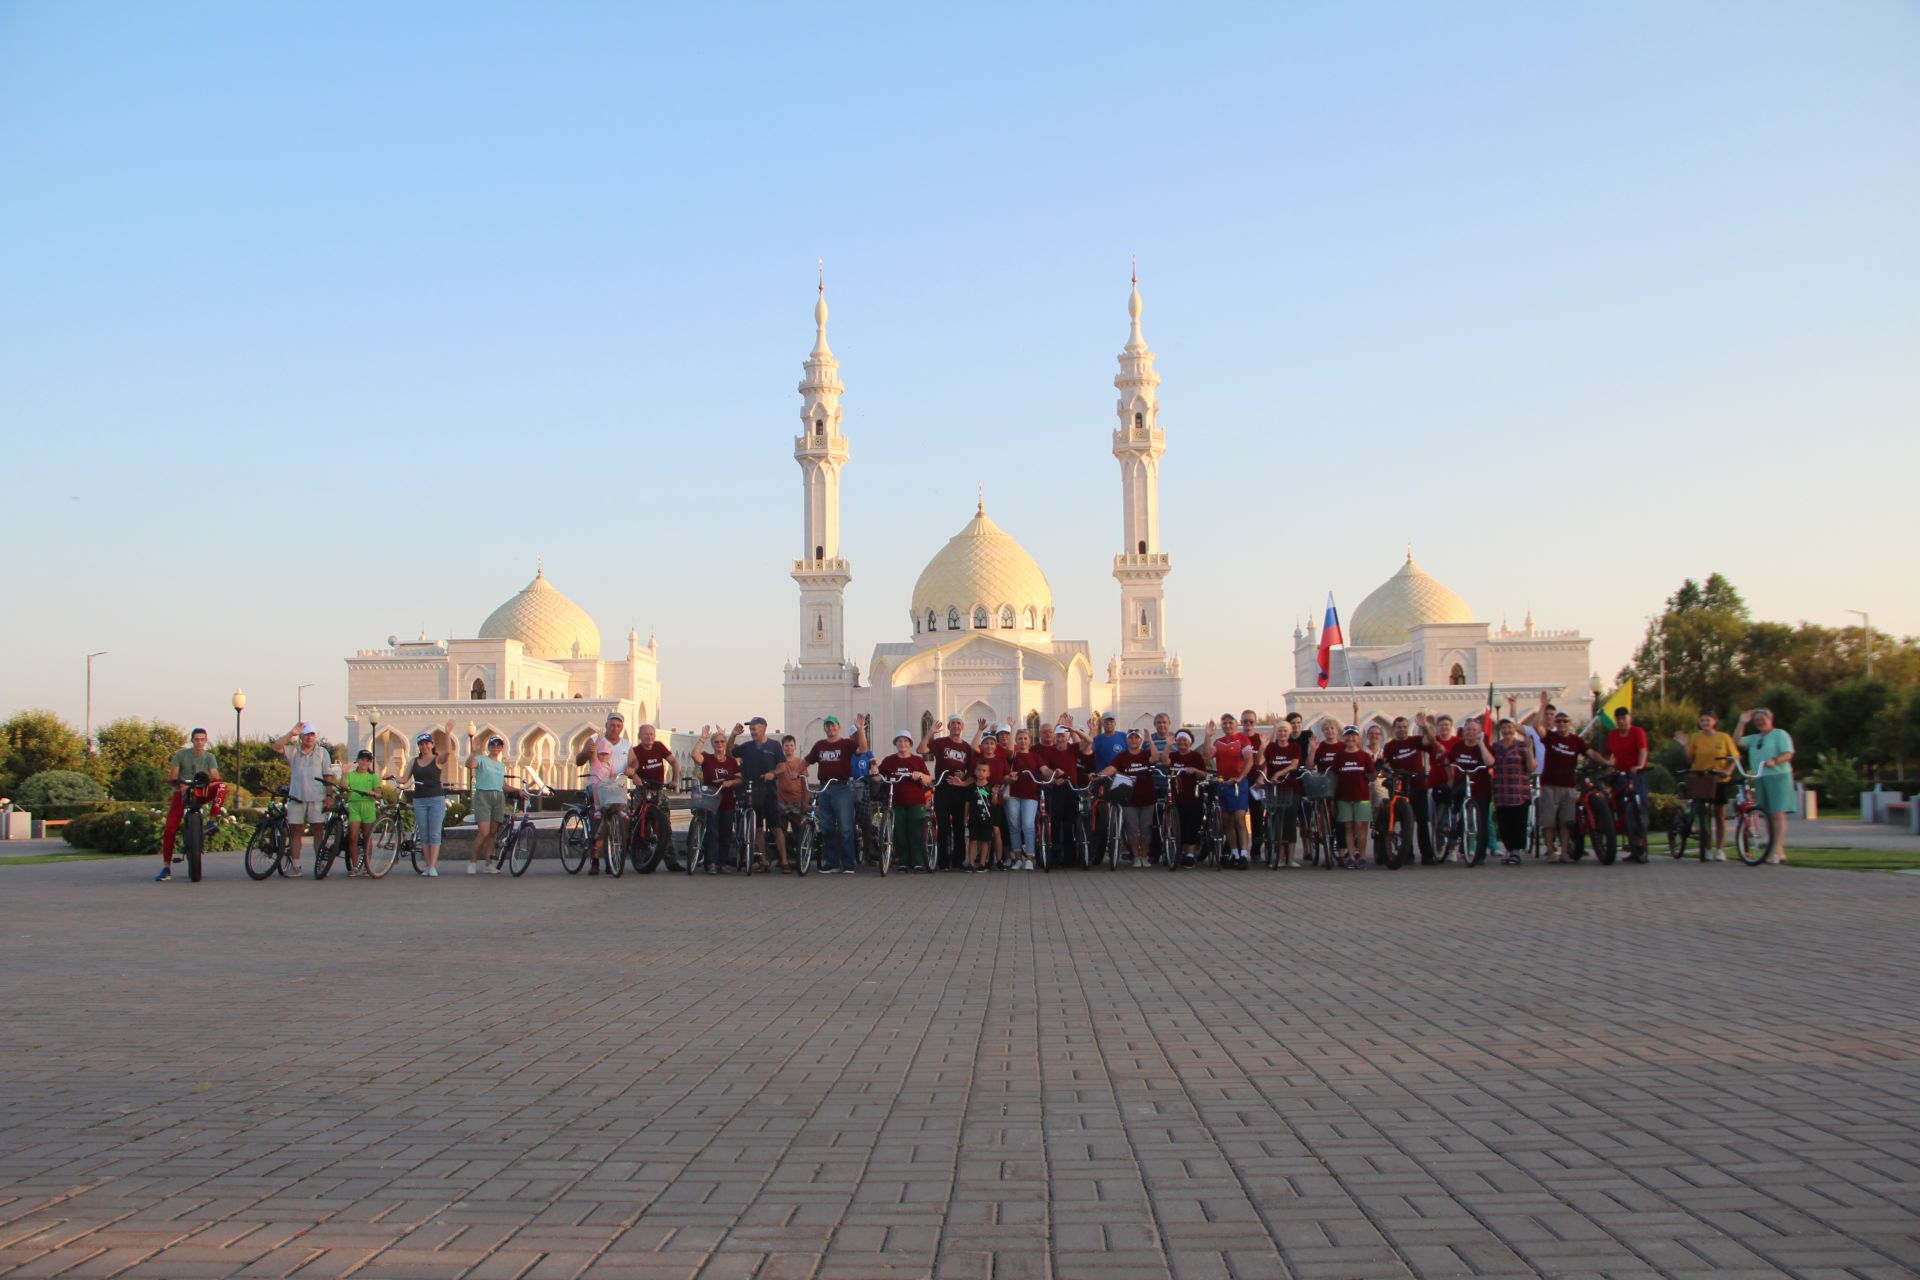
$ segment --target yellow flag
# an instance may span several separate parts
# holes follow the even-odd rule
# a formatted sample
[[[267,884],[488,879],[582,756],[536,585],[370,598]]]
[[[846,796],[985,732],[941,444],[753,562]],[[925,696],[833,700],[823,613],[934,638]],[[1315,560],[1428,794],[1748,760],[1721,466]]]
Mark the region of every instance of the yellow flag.
[[[1610,732],[1617,723],[1615,712],[1624,710],[1631,714],[1633,695],[1633,677],[1628,677],[1623,683],[1602,705],[1597,717]]]

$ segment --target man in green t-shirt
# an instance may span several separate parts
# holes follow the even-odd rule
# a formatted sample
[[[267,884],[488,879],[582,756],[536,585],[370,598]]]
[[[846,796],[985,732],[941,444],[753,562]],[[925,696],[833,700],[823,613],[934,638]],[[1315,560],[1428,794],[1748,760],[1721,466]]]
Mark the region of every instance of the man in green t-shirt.
[[[192,785],[197,775],[204,773],[208,781],[209,822],[218,819],[225,794],[215,755],[209,748],[209,735],[203,727],[192,730],[190,745],[176,751],[170,759],[166,780],[169,784],[180,783],[185,785],[174,786],[162,836],[162,869],[155,878],[157,882],[169,881],[176,837],[183,818],[186,787]]]

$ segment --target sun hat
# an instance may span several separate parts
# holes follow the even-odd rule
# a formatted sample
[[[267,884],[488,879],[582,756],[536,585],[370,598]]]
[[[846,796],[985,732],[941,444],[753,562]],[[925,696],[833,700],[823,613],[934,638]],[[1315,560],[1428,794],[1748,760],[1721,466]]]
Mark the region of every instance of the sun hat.
[[[904,740],[910,743],[914,741],[914,735],[904,729],[896,732],[892,737],[892,741],[897,742]]]

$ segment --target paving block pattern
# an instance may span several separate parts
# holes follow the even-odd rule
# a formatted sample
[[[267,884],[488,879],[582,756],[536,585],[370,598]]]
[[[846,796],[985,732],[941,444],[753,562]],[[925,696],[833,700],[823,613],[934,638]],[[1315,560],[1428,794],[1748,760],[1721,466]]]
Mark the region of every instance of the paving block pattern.
[[[1920,878],[1713,865],[1427,868],[1388,872],[1088,872],[961,877],[576,878],[543,861],[526,877],[246,882],[234,858],[217,856],[205,884],[150,884],[151,865],[86,863],[0,869],[0,1275],[19,1277],[857,1280],[934,1276],[990,1280],[1366,1280],[1397,1277],[1688,1277],[1889,1280],[1920,1275]]]

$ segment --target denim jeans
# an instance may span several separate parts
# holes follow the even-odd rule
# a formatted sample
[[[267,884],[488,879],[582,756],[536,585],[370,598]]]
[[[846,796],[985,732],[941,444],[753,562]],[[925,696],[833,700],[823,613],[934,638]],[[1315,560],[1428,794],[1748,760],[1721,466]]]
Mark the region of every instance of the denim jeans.
[[[1035,830],[1039,801],[1035,799],[1025,799],[1009,796],[1007,803],[1007,815],[1010,832],[1010,855],[1028,857],[1033,855],[1035,844]]]
[[[442,842],[442,833],[447,801],[445,795],[425,798],[415,798],[411,801],[415,819],[415,836],[422,847],[438,847]]]
[[[854,821],[854,797],[849,784],[837,782],[820,791],[816,802],[819,828],[823,843],[822,868],[826,870],[838,869],[855,870]]]

